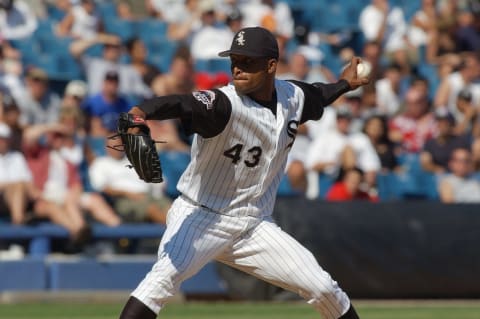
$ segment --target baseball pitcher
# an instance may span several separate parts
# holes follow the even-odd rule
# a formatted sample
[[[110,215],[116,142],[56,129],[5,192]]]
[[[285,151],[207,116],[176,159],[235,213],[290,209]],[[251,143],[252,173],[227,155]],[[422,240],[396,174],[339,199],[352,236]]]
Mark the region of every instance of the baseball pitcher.
[[[356,69],[360,59],[355,57],[344,70],[338,83],[328,84],[277,80],[275,76],[279,55],[277,40],[268,30],[259,27],[243,28],[234,36],[230,49],[218,55],[230,58],[233,83],[222,88],[195,92],[191,94],[155,97],[133,108],[119,119],[119,132],[127,155],[140,178],[148,182],[162,181],[160,166],[145,121],[178,118],[190,133],[195,133],[191,151],[191,162],[183,174],[177,186],[181,194],[174,202],[167,215],[167,227],[159,246],[158,259],[150,271],[132,293],[121,314],[120,319],[154,319],[168,299],[178,292],[181,283],[196,273],[210,261],[217,260],[278,286],[299,294],[326,319],[359,319],[346,294],[318,263],[312,254],[296,240],[277,226],[271,218],[276,192],[284,172],[288,153],[294,143],[298,126],[306,121],[320,119],[324,108],[346,92],[368,83],[368,78],[358,76]]]

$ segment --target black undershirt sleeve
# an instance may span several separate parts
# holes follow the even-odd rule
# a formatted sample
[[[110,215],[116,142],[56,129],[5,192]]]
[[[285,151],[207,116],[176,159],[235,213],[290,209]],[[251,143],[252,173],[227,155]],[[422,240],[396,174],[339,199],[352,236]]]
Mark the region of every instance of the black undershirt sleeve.
[[[146,120],[162,120],[179,118],[186,133],[191,134],[196,133],[205,138],[213,137],[221,133],[226,126],[230,118],[232,107],[230,101],[224,93],[217,89],[206,91],[196,91],[191,94],[171,95],[152,98],[137,106],[146,114]]]
[[[323,108],[329,105],[337,99],[341,95],[349,91],[350,89],[349,83],[345,80],[341,80],[335,83],[328,84],[322,83],[315,83],[311,84],[298,81],[290,80],[288,81],[298,86],[303,90],[305,97],[304,107],[300,123],[303,123],[309,120],[316,120],[320,119],[323,113]]]

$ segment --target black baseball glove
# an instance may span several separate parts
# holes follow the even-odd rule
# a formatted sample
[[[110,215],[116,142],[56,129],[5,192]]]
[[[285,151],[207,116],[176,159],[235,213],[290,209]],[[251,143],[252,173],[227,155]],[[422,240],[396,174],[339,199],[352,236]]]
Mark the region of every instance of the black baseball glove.
[[[121,138],[123,149],[131,165],[129,167],[133,167],[140,178],[146,182],[151,183],[159,183],[163,181],[161,165],[156,147],[155,146],[156,141],[151,138],[150,130],[143,118],[129,113],[122,112],[119,117],[117,124],[117,134],[109,138]],[[128,133],[128,129],[135,128],[139,128],[138,133]],[[119,148],[115,147],[115,149],[120,150]]]

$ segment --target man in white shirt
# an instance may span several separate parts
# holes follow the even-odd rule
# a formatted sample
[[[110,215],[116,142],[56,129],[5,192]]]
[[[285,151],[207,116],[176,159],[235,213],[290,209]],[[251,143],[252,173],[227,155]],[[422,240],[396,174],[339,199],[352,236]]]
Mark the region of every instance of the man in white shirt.
[[[406,23],[402,9],[399,7],[389,7],[388,0],[372,0],[370,5],[367,6],[361,11],[359,19],[360,28],[364,35],[367,41],[378,41],[382,43],[385,52],[388,53],[393,52],[399,49],[404,49],[406,44],[404,39],[408,26]]]
[[[89,171],[90,183],[95,190],[101,192],[110,199],[116,212],[120,215],[124,221],[135,222],[141,222],[150,221],[163,224],[166,222],[166,214],[170,206],[171,201],[163,194],[163,190],[153,188],[157,186],[163,187],[163,184],[148,184],[138,178],[134,170],[128,168],[129,163],[123,152],[107,147],[107,156],[98,157],[90,164]],[[113,146],[118,145],[119,141],[114,139],[107,139],[107,146]]]
[[[366,180],[370,186],[374,186],[376,174],[381,168],[380,161],[376,152],[367,136],[363,132],[350,133],[350,125],[352,117],[351,111],[345,107],[338,107],[336,117],[336,128],[326,132],[314,139],[309,147],[309,151],[307,155],[307,167],[312,170],[329,176],[335,178],[342,166],[349,166],[347,167],[357,166],[365,172]]]
[[[4,123],[0,121],[0,211],[4,211],[4,209],[10,213],[11,222],[14,224],[21,224],[25,222],[25,217],[27,201],[28,186],[32,180],[31,174],[23,154],[17,151],[10,151],[10,145],[11,129]]]

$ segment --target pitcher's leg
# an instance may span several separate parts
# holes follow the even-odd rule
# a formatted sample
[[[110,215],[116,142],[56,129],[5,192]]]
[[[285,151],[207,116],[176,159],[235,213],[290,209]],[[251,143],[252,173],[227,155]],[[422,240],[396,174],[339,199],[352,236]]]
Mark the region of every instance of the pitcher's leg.
[[[223,226],[231,226],[224,222],[221,215],[208,212],[176,201],[168,215],[167,222],[167,228],[160,243],[158,259],[150,271],[132,293],[133,297],[148,307],[153,313],[157,314],[170,297],[177,293],[182,282],[193,275],[225,249],[225,247],[231,244],[231,238],[228,234],[228,229],[224,232],[220,231]],[[120,319],[144,319],[140,315],[136,317],[125,317]],[[131,304],[137,304],[134,299]]]
[[[324,319],[353,319],[358,317],[353,316],[354,310],[350,310],[350,300],[346,294],[331,277],[327,272],[322,269],[311,252],[310,252],[291,236],[284,232],[275,224],[269,221],[262,221],[256,226],[252,228],[249,234],[238,241],[233,246],[233,251],[228,255],[222,255],[219,260],[273,284],[301,295],[310,304],[321,313]]]

